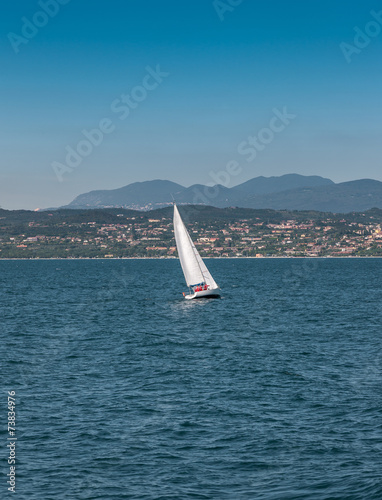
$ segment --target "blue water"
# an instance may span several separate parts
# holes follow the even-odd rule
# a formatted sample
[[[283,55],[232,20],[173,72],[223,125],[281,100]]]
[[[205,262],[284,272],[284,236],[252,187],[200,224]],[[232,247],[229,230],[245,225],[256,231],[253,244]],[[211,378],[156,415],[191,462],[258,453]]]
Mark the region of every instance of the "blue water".
[[[222,300],[185,301],[180,293],[186,290],[178,260],[59,261],[0,261],[1,379],[3,403],[0,498],[7,498],[6,391],[16,390],[17,436],[16,498],[28,500],[97,499],[229,499],[382,499],[382,394],[381,373],[382,259],[327,259],[236,259],[206,261],[223,292]]]

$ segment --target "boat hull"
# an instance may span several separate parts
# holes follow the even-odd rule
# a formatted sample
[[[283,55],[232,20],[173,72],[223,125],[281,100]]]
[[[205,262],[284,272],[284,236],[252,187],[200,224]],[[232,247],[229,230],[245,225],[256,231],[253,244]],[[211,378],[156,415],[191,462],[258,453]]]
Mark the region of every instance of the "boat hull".
[[[192,293],[194,294],[185,295],[185,299],[190,300],[194,299],[207,298],[205,299],[214,298],[220,298],[221,294],[220,293],[220,289],[211,289],[209,290],[205,290]]]

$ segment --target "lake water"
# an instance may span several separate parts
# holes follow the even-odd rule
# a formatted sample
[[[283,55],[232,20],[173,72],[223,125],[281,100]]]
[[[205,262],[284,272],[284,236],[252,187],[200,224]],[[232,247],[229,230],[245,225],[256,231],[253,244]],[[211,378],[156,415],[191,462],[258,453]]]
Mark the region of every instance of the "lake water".
[[[382,259],[218,259],[205,261],[224,292],[221,300],[185,301],[180,293],[186,289],[178,260],[0,261],[0,302],[2,414],[2,474],[0,498],[7,498],[7,391],[16,391],[16,498],[28,500],[127,499],[214,499],[218,500],[289,499],[382,499],[382,329]]]

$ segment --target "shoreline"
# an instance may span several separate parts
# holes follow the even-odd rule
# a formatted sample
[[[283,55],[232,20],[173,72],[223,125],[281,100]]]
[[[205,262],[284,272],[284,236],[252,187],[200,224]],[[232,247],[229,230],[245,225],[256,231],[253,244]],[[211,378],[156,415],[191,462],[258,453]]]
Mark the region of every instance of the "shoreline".
[[[108,258],[102,257],[86,257],[72,258],[70,257],[66,258],[52,257],[50,258],[0,258],[0,262],[3,261],[71,261],[73,260],[78,261],[89,260],[93,261],[136,260],[180,260],[176,257],[113,257]],[[203,257],[203,259],[226,260],[254,259],[258,260],[269,259],[287,259],[291,260],[300,259],[315,259],[313,260],[324,259],[377,259],[382,258],[382,256],[323,256],[319,257],[307,256],[278,256],[256,257],[249,257],[242,256],[238,257]]]

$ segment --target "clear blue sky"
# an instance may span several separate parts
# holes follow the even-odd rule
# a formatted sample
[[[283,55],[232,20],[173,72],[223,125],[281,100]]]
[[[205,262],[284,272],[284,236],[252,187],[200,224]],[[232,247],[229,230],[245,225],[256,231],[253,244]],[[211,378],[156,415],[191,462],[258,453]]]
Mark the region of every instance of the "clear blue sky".
[[[167,179],[186,185],[211,182],[210,171],[220,172],[231,159],[241,164],[241,173],[230,179],[230,187],[259,175],[269,176],[295,172],[308,175],[316,174],[328,177],[337,182],[367,177],[382,180],[381,159],[382,33],[372,37],[370,43],[347,61],[340,47],[342,42],[354,45],[355,25],[363,29],[373,19],[370,10],[382,11],[382,3],[374,1],[265,1],[247,0],[225,12],[221,21],[212,0],[93,0],[70,0],[30,38],[12,45],[9,32],[21,37],[25,18],[44,24],[44,16],[34,15],[43,9],[35,0],[21,0],[3,5],[0,18],[2,71],[0,76],[2,120],[0,127],[0,206],[10,209],[59,206],[68,203],[78,194],[92,190],[117,188],[135,181]],[[84,138],[81,131],[94,129],[106,117],[112,130],[73,171],[64,173],[61,183],[52,168],[53,161],[65,163],[66,146],[76,147]],[[250,161],[238,152],[238,145],[269,125],[274,108],[285,108],[297,117]],[[169,75],[130,111],[125,119],[111,108],[112,103],[142,83],[149,67],[158,66]]]

